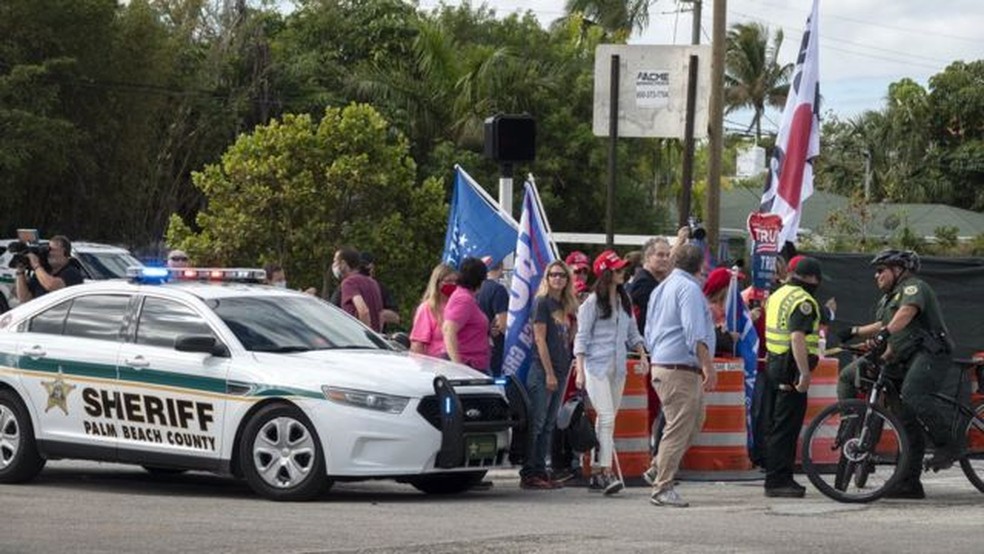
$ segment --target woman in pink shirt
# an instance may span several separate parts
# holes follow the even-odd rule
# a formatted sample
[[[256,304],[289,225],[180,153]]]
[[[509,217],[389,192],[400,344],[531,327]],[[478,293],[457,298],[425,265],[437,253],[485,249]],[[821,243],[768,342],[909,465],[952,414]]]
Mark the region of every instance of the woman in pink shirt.
[[[435,357],[443,357],[446,353],[442,329],[444,308],[450,295],[456,287],[455,284],[457,276],[453,268],[443,263],[437,265],[432,271],[428,284],[422,299],[416,310],[410,335],[410,351]]]
[[[487,268],[482,260],[469,256],[460,263],[456,289],[451,295],[445,307],[442,327],[447,355],[451,361],[462,363],[482,372],[488,372],[490,360],[489,322],[476,301],[475,294],[487,276]]]

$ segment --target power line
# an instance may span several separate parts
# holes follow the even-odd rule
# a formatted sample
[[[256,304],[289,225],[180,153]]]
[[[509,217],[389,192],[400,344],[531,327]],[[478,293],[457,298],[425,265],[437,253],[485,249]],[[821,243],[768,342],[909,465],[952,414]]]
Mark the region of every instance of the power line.
[[[891,25],[865,20],[830,14],[825,14],[824,18],[832,18],[872,27],[877,27],[902,32],[910,33],[925,36],[927,33],[925,29],[913,29]],[[979,44],[984,43],[984,39],[978,38],[972,38],[949,34],[944,33],[934,32],[932,36]],[[773,8],[785,9],[802,13],[802,9],[784,5],[780,5],[760,0],[747,0],[750,2]]]
[[[823,42],[831,41],[843,43],[867,49],[885,52],[889,54],[898,54],[898,50],[879,47],[846,39],[835,37],[828,34],[821,34],[820,39]],[[770,25],[777,25],[781,27],[797,27],[771,21],[749,14],[733,11],[734,14]],[[942,64],[948,64],[950,60],[944,60],[937,58],[910,53],[906,53],[906,62],[911,58],[920,58],[925,60]],[[801,31],[801,28],[794,29]]]
[[[890,56],[882,54],[858,51],[832,45],[828,42],[840,42],[866,49],[894,53],[895,50],[887,49],[821,34],[820,39],[821,43],[827,43],[824,47],[832,50],[860,56],[930,69],[939,70],[941,65],[946,66],[952,61],[907,53],[905,57]],[[792,27],[797,30],[802,29],[794,25],[786,25],[754,15],[736,11],[730,11],[735,15],[770,26],[775,26],[781,28],[787,28]],[[931,65],[913,60],[912,58],[919,58],[936,63]]]

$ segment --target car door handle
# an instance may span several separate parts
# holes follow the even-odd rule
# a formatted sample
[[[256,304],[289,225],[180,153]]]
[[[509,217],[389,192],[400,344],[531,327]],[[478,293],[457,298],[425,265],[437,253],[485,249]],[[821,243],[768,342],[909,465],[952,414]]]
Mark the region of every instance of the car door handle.
[[[125,364],[136,369],[141,369],[149,366],[149,362],[143,356],[139,355],[131,359],[126,359]]]
[[[23,349],[22,354],[27,356],[33,359],[38,359],[46,356],[46,351],[42,347],[38,345],[31,346],[33,347]]]

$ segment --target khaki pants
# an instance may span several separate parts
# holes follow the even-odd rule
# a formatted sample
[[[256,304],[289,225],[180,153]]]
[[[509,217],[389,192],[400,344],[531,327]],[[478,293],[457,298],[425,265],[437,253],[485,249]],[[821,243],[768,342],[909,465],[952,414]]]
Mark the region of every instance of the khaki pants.
[[[682,457],[701,431],[705,415],[703,394],[702,375],[690,371],[664,368],[653,364],[651,374],[654,387],[661,400],[663,413],[666,423],[656,458],[657,476],[653,486],[654,491],[660,491],[671,488]]]

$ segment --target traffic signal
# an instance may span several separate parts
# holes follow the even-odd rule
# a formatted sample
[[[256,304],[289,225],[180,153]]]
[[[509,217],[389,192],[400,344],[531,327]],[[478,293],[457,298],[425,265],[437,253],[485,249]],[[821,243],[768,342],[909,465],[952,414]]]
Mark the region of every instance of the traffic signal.
[[[512,115],[498,114],[485,120],[485,156],[497,162],[509,163],[534,161],[535,157],[535,120],[530,115]]]

